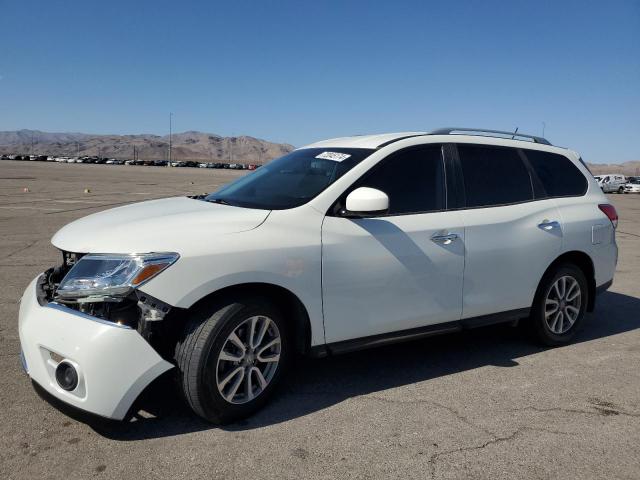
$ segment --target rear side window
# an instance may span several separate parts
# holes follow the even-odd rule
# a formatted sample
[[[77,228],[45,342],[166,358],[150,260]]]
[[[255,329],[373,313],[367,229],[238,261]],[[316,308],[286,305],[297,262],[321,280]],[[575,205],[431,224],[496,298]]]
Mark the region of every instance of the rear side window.
[[[533,200],[532,182],[528,170],[516,149],[505,147],[497,147],[480,145],[458,144],[458,148],[464,183],[467,207],[485,207],[509,204]]]
[[[540,180],[547,196],[552,197],[579,196],[583,195],[587,189],[587,182],[585,177],[573,163],[569,159],[562,155],[547,152],[531,150],[524,150],[525,153],[535,173]]]
[[[372,171],[354,185],[351,190],[360,187],[369,187],[378,189],[386,193],[389,198],[389,215],[396,215],[427,212],[443,210],[445,205],[445,195],[442,152],[440,144],[431,146],[409,149],[393,154],[374,167]]]

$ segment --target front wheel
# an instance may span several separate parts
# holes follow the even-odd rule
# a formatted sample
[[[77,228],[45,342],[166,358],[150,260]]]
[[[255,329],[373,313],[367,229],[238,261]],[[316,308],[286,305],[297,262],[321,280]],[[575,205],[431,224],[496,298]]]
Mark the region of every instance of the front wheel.
[[[620,194],[624,193],[624,187],[619,187],[618,192]]]
[[[568,264],[560,266],[543,277],[535,299],[530,320],[533,332],[539,341],[546,345],[555,346],[569,343],[580,327],[584,318],[588,301],[588,294],[587,281],[583,271],[574,265]]]
[[[196,414],[215,424],[224,424],[249,416],[264,405],[273,393],[284,371],[290,353],[287,328],[284,319],[275,305],[262,297],[223,303],[209,303],[198,307],[189,320],[184,333],[177,345],[175,358],[178,366],[178,380],[185,399]]]

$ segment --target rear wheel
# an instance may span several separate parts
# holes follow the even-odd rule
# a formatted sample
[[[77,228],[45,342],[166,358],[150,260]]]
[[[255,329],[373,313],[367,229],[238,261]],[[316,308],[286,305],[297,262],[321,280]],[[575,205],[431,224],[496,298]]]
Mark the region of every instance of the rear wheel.
[[[531,327],[537,339],[546,345],[552,346],[561,345],[569,343],[582,324],[588,303],[588,290],[586,277],[581,269],[571,264],[562,265],[545,275],[540,284],[533,307],[531,317]]]
[[[212,423],[224,424],[249,416],[267,402],[281,378],[289,357],[289,344],[286,325],[277,307],[264,298],[253,298],[229,303],[210,303],[197,308],[190,319],[183,335],[177,345],[175,357],[178,365],[178,380],[185,399],[194,412]]]

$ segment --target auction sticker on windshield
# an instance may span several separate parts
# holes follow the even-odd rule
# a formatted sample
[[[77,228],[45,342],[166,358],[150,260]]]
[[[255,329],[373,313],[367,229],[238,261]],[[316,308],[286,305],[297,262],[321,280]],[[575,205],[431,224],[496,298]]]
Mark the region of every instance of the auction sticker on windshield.
[[[350,157],[352,155],[343,153],[333,152],[326,151],[316,156],[315,158],[320,159],[325,159],[340,162]]]

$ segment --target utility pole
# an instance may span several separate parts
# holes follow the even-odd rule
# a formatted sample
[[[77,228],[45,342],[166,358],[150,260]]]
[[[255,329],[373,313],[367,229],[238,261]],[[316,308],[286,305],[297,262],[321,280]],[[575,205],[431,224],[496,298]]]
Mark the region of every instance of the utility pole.
[[[77,151],[77,156],[79,159],[79,142],[76,141]]]
[[[169,161],[168,166],[171,166],[172,158],[172,118],[173,114],[174,113],[170,112],[169,117]]]

